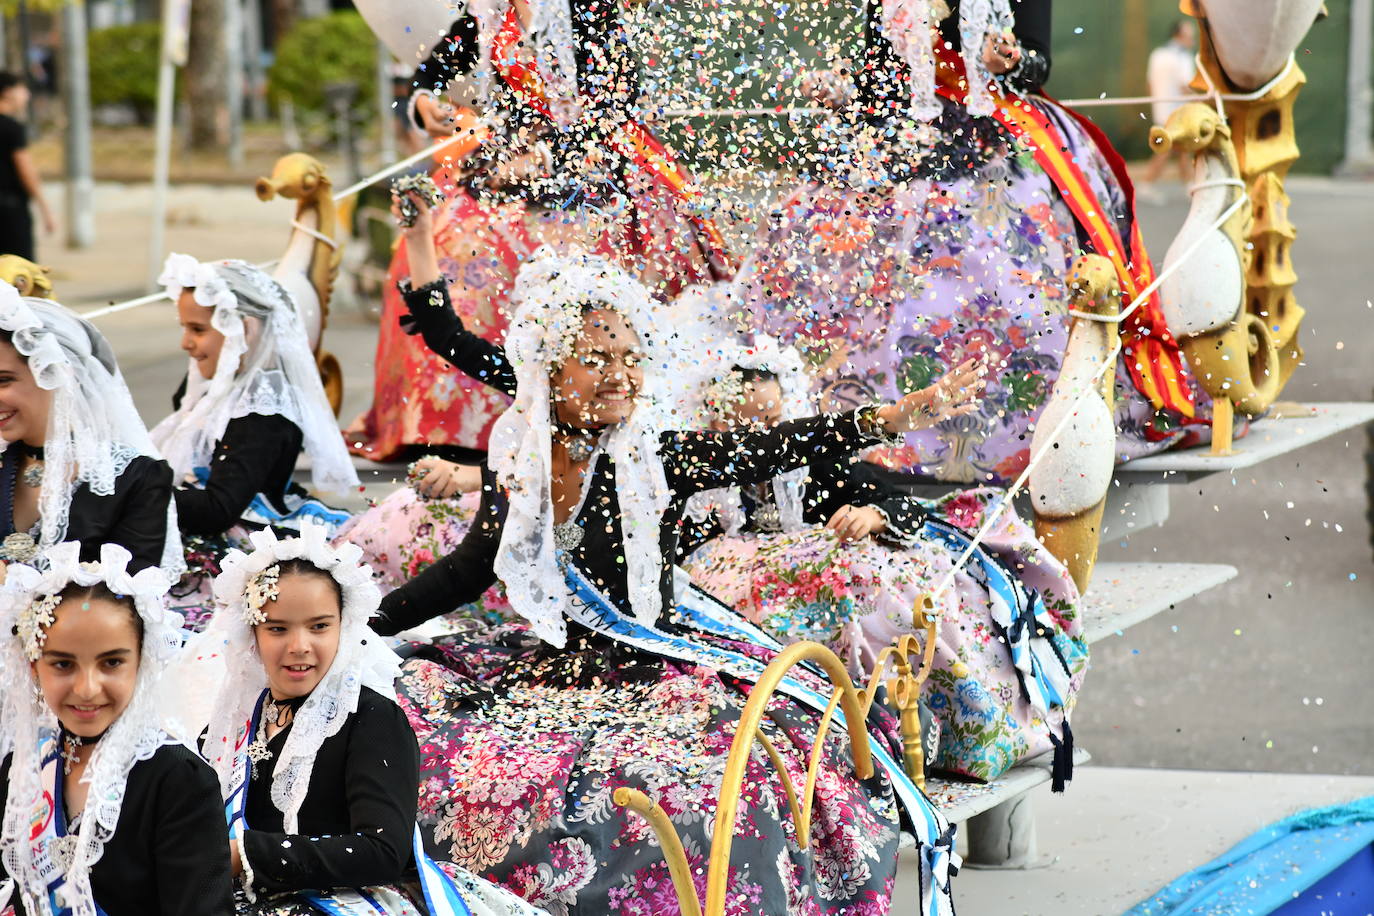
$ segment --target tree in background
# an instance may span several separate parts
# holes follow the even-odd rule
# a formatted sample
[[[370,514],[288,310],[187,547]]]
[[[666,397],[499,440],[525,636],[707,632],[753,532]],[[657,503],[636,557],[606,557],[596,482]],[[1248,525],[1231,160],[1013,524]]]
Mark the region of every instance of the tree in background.
[[[186,96],[189,107],[190,147],[201,150],[221,148],[227,140],[227,53],[224,30],[225,16],[224,0],[194,0],[191,6],[188,58],[185,70]]]

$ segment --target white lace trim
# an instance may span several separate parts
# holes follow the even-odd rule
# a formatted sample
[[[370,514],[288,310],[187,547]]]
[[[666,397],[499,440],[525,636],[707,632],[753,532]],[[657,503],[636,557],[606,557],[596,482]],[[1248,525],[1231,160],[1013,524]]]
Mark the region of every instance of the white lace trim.
[[[83,586],[104,583],[114,592],[131,596],[145,627],[139,670],[132,701],[95,747],[82,780],[89,785],[86,804],[79,816],[76,851],[66,876],[77,899],[71,901],[74,916],[96,916],[88,871],[99,859],[117,827],[130,771],[137,763],[150,759],[165,744],[180,743],[160,726],[162,674],[179,649],[181,618],[165,608],[164,599],[169,583],[165,572],[153,566],[131,576],[126,569],[131,555],[120,545],[103,544],[99,563],[79,563],[80,544],[68,541],[47,550],[45,570],[17,564],[10,566],[0,593],[0,633],[8,633],[19,613],[38,596],[56,594],[72,582]],[[38,694],[17,638],[7,635],[0,650],[0,678],[4,685],[3,729],[10,737],[12,757],[9,792],[0,837],[0,854],[23,899],[44,901],[47,893],[31,854],[29,817],[45,791],[37,751],[41,730],[58,728],[55,716]]]
[[[187,289],[192,289],[198,304],[213,308],[211,323],[225,338],[213,378],[203,379],[193,361],[188,361],[187,387],[179,409],[164,419],[152,431],[152,439],[162,449],[178,480],[187,479],[196,467],[206,467],[230,420],[252,415],[283,416],[303,431],[303,449],[310,458],[313,489],[337,495],[360,484],[325,394],[317,366],[295,304],[287,292],[268,275],[239,260],[203,264],[184,254],[170,255],[159,280],[174,301]],[[244,285],[252,300],[245,300],[231,290],[229,280]]]
[[[583,323],[582,304],[591,300],[621,313],[639,336],[645,356],[642,400],[630,418],[607,431],[602,441],[615,466],[631,610],[636,618],[649,624],[658,618],[662,602],[659,585],[663,561],[659,544],[660,524],[671,497],[658,450],[662,430],[661,411],[648,404],[665,397],[661,368],[671,331],[660,327],[647,289],[604,258],[581,254],[562,258],[542,248],[518,274],[515,290],[516,311],[506,337],[506,351],[517,377],[516,399],[495,423],[490,439],[489,464],[509,496],[509,508],[494,566],[514,609],[529,621],[538,636],[556,647],[566,644],[565,610],[569,592],[558,565],[553,534],[550,373],[570,355]]]
[[[213,585],[217,610],[208,628],[189,642],[169,681],[176,689],[175,705],[186,733],[195,734],[208,724],[203,751],[217,774],[225,796],[233,783],[236,760],[234,750],[268,681],[244,610],[246,585],[253,576],[279,561],[301,558],[331,574],[343,591],[339,650],[320,683],[298,711],[274,767],[270,798],[283,815],[285,832],[298,832],[298,813],[308,791],[315,758],[323,742],[337,733],[356,710],[363,686],[394,700],[400,660],[367,625],[381,601],[370,567],[360,564],[361,549],[349,542],[332,548],[324,527],[307,520],[298,537],[278,540],[270,528],[249,535],[255,549],[250,555],[237,550],[229,552]],[[197,710],[197,695],[209,685],[216,685],[216,699],[210,710]]]

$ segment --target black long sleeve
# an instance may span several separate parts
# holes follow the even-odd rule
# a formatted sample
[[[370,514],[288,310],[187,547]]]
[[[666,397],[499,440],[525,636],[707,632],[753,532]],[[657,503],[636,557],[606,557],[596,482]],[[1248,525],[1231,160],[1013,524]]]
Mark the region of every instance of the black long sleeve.
[[[114,492],[109,495],[98,495],[83,483],[72,494],[66,538],[82,542],[81,556],[83,561],[98,561],[102,543],[116,543],[128,549],[132,557],[130,565],[131,571],[161,564],[167,536],[169,502],[172,498],[172,471],[163,460],[145,456],[134,457],[117,480]]]
[[[504,516],[505,500],[498,490],[494,474],[484,465],[482,469],[482,496],[478,511],[465,537],[453,551],[436,561],[418,575],[383,597],[377,617],[372,621],[373,630],[384,636],[390,636],[476,599],[497,580],[494,568]]]
[[[783,422],[766,431],[696,432],[673,432],[663,434],[660,452],[668,484],[677,496],[684,497],[701,490],[730,485],[749,485],[769,480],[776,475],[802,466],[836,461],[874,442],[858,434],[854,411]]]
[[[209,463],[210,476],[204,487],[180,487],[175,492],[179,526],[184,533],[208,536],[221,535],[238,521],[258,493],[274,498],[284,491],[301,450],[303,435],[299,427],[281,415],[252,414],[229,421]]]
[[[325,741],[316,757],[309,790],[298,817],[299,834],[282,833],[282,817],[270,800],[271,762],[258,768],[262,778],[252,781],[246,811],[249,827],[243,834],[244,851],[253,871],[254,888],[259,891],[275,892],[367,886],[399,882],[406,876],[412,863],[412,838],[418,801],[419,752],[414,735],[399,706],[368,689],[363,689],[358,708],[338,734]],[[285,740],[283,731],[268,744],[274,760]],[[270,829],[254,828],[260,822]]]
[[[399,286],[411,320],[407,323],[419,332],[429,349],[469,376],[513,398],[516,388],[515,373],[502,347],[467,330],[452,306],[446,283],[441,279],[415,289],[404,283]]]
[[[891,540],[904,543],[909,542],[919,531],[926,518],[925,509],[916,497],[906,495],[873,475],[863,463],[846,459],[813,467],[805,487],[803,517],[807,522],[823,525],[844,505],[875,507],[887,518],[888,527],[884,534]]]

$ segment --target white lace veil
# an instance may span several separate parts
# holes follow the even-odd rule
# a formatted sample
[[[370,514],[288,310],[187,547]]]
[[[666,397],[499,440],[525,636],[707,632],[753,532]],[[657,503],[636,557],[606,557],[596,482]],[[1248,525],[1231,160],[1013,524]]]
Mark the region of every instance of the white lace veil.
[[[811,382],[800,353],[793,347],[784,345],[768,334],[755,334],[751,344],[735,341],[719,349],[715,368],[703,402],[706,423],[718,418],[720,408],[736,400],[741,395],[739,369],[767,371],[776,376],[782,393],[781,420],[799,419],[814,412],[809,391]],[[722,487],[695,494],[689,499],[685,510],[688,518],[701,522],[714,512],[726,535],[738,534],[746,522],[739,487]],[[775,476],[772,485],[783,531],[793,532],[805,527],[803,517],[803,485],[809,471],[804,467]]]
[[[135,456],[160,457],[139,414],[108,342],[94,326],[59,304],[43,299],[22,297],[9,285],[0,283],[0,330],[8,332],[16,350],[24,357],[39,387],[53,392],[44,449],[44,476],[39,496],[40,528],[39,547],[51,547],[66,539],[73,487],[84,482],[96,495],[113,495],[117,480]],[[160,565],[171,571],[182,569],[183,558],[174,505],[169,500],[167,533]],[[0,454],[10,445],[0,438]]]
[[[194,734],[208,724],[202,751],[218,775],[222,791],[227,795],[236,768],[235,747],[249,725],[256,704],[268,681],[246,613],[245,593],[250,579],[266,568],[284,560],[301,559],[331,575],[343,592],[339,649],[329,669],[297,713],[273,771],[271,799],[283,814],[286,833],[298,832],[298,813],[308,790],[317,752],[326,739],[336,734],[355,711],[364,685],[395,701],[395,679],[400,675],[399,659],[368,626],[381,598],[369,567],[360,563],[361,549],[349,542],[333,548],[324,527],[307,519],[298,536],[279,540],[270,528],[252,533],[253,553],[232,550],[223,561],[221,574],[214,579],[215,615],[206,630],[189,641],[170,681],[177,688],[178,720]],[[208,710],[197,708],[198,697],[208,688],[216,700]]]
[[[602,433],[601,446],[614,461],[630,599],[634,616],[647,623],[656,620],[661,610],[660,577],[663,562],[659,542],[661,519],[671,497],[658,453],[663,414],[650,405],[663,397],[663,356],[668,340],[668,330],[658,326],[652,301],[645,287],[604,258],[582,254],[562,258],[542,248],[518,274],[515,289],[515,312],[504,345],[517,377],[516,399],[495,423],[490,439],[489,464],[509,496],[509,508],[494,567],[514,609],[529,621],[538,636],[557,647],[566,644],[564,612],[569,593],[556,557],[551,486],[551,447],[553,427],[550,376],[570,354],[583,325],[585,304],[617,310],[638,335],[646,358],[643,364],[645,381],[640,403],[629,418]]]
[[[950,12],[944,0],[882,0],[882,30],[899,58],[908,66],[911,92],[910,116],[916,120],[929,121],[939,116],[942,110],[936,92],[936,67],[932,44],[932,31]],[[967,108],[973,115],[990,116],[994,109],[988,86],[995,78],[982,62],[982,52],[985,36],[1011,28],[1013,19],[1008,0],[959,0],[959,29],[965,72],[969,74]]]
[[[76,849],[67,875],[73,916],[97,916],[89,879],[90,868],[99,860],[118,823],[129,773],[136,763],[151,758],[163,744],[179,743],[159,726],[163,698],[160,690],[163,672],[180,647],[181,617],[167,610],[163,600],[170,583],[164,571],[150,566],[133,575],[128,574],[129,552],[119,545],[104,544],[99,563],[80,563],[78,542],[65,542],[45,551],[44,570],[12,563],[0,591],[0,679],[3,683],[3,729],[13,747],[9,789],[0,836],[0,855],[30,916],[49,916],[46,884],[40,877],[30,841],[30,819],[44,792],[38,748],[40,730],[57,728],[58,720],[37,692],[20,636],[11,634],[19,618],[40,597],[56,595],[70,584],[85,586],[103,583],[115,594],[132,596],[144,629],[136,687],[128,706],[96,745],[83,777],[89,788],[78,831]]]
[[[178,480],[186,478],[195,468],[207,466],[230,420],[254,414],[283,416],[303,431],[303,448],[311,463],[312,489],[334,495],[360,485],[327,399],[305,331],[290,294],[267,273],[236,259],[203,264],[184,254],[169,255],[159,281],[175,303],[185,289],[193,289],[196,304],[214,309],[210,324],[225,337],[213,378],[203,379],[193,361],[188,361],[187,387],[179,408],[153,428],[152,438],[165,455]]]

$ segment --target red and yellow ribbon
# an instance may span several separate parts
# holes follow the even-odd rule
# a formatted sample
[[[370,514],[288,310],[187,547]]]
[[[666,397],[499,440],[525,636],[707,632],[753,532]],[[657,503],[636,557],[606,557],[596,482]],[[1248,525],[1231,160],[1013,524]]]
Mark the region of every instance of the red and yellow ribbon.
[[[1038,107],[1002,88],[993,93],[995,119],[1024,144],[1053,182],[1086,235],[1095,253],[1108,257],[1115,267],[1126,300],[1133,301],[1154,281],[1154,270],[1137,223],[1132,221],[1130,256],[1123,246],[1113,218],[1106,213],[1058,128]],[[1169,331],[1161,310],[1157,290],[1121,324],[1122,349],[1132,381],[1157,409],[1167,409],[1192,422],[1200,422],[1186,378],[1181,350]],[[968,92],[962,61],[956,53],[941,47],[937,57],[937,91],[941,95],[963,105]],[[1100,149],[1130,198],[1133,192],[1122,161],[1095,125],[1066,108]]]

